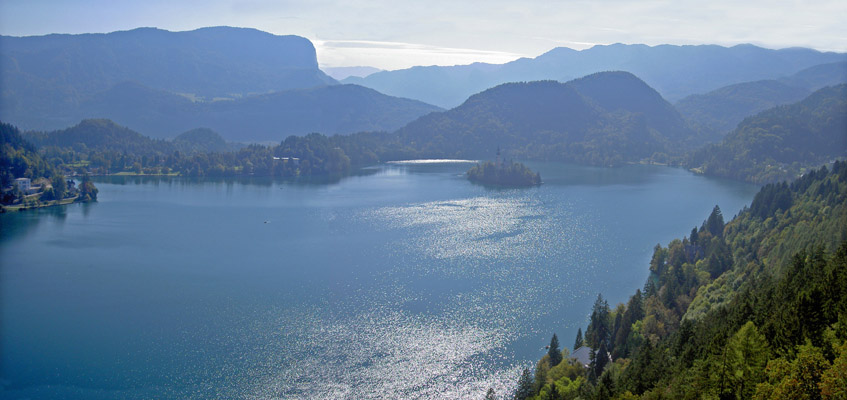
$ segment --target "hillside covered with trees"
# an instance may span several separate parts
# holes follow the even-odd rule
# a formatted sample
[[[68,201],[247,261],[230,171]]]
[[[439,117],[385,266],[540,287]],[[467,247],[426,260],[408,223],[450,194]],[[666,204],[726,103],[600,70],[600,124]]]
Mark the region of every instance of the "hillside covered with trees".
[[[82,175],[82,180],[77,188],[75,181],[68,181],[56,165],[44,159],[36,146],[27,140],[15,126],[0,122],[0,143],[3,149],[0,158],[0,204],[7,205],[14,204],[18,207],[23,207],[64,204],[74,201],[96,201],[98,190],[91,181],[86,171]],[[29,178],[30,183],[37,182],[40,190],[36,193],[25,193],[15,182],[16,178]],[[0,207],[4,213],[6,208]]]
[[[695,227],[688,236],[671,241],[666,247],[657,244],[650,265],[650,276],[643,288],[630,297],[629,302],[612,307],[599,295],[583,337],[581,328],[573,347],[586,346],[591,349],[591,363],[587,369],[569,359],[569,351],[543,357],[532,374],[526,369],[518,382],[515,399],[594,399],[675,398],[770,399],[803,398],[842,399],[847,389],[847,224],[847,162],[839,162],[816,170],[793,182],[765,185],[750,205],[726,224],[718,206],[700,227]],[[550,349],[559,345],[555,337]]]
[[[320,175],[342,176],[350,172],[352,168],[376,163],[379,159],[372,149],[381,147],[383,134],[360,133],[353,137],[337,135],[329,137],[316,133],[301,137],[291,135],[278,145],[267,146],[254,144],[235,150],[214,151],[208,147],[220,147],[223,140],[212,131],[207,130],[189,131],[172,141],[152,139],[108,120],[86,120],[70,128],[49,132],[31,132],[24,134],[23,140],[30,139],[32,149],[38,149],[38,155],[66,174],[116,174],[120,173],[158,175],[174,174],[197,177],[210,176],[271,176],[286,177]]]
[[[841,62],[813,66],[786,77],[733,84],[706,93],[690,95],[676,102],[675,106],[693,129],[710,142],[718,142],[747,117],[776,106],[794,103],[803,99],[813,92],[824,87],[847,83],[847,63]]]
[[[726,134],[730,132],[746,117],[779,105],[794,103],[808,96],[811,92],[803,88],[791,86],[777,80],[766,80],[762,81],[748,82],[727,86],[705,94],[688,96],[675,104],[680,113],[684,115],[691,127],[709,137],[711,142],[719,142]]]
[[[33,180],[39,178],[45,177],[47,178],[52,177],[55,173],[54,167],[44,160],[38,152],[37,147],[23,137],[18,128],[12,125],[4,123],[0,123],[0,139],[2,139],[2,155],[0,158],[0,188],[4,188],[11,185],[15,178],[28,178]]]
[[[746,119],[720,143],[707,146],[692,153],[686,163],[689,168],[698,168],[706,174],[763,183],[792,178],[802,173],[805,168],[847,156],[847,85],[843,84],[818,90],[800,102],[770,109]]]
[[[605,72],[588,76],[565,84],[553,81],[504,84],[474,95],[459,107],[444,112],[428,114],[397,131],[397,147],[413,149],[421,157],[477,158],[494,153],[498,146],[508,147],[515,158],[554,160],[606,166],[651,159],[667,161],[668,154],[681,154],[686,145],[695,141],[680,115],[658,93],[632,74],[624,72]]]

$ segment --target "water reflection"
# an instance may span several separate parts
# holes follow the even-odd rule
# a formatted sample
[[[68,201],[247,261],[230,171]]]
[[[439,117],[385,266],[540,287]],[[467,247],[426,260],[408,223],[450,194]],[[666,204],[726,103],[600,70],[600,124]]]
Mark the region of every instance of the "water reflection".
[[[174,176],[114,175],[93,177],[94,182],[99,182],[118,185],[150,185],[157,186],[164,183],[168,184],[191,185],[212,183],[239,184],[258,186],[271,186],[275,184],[281,184],[307,187],[337,184],[346,179],[373,175],[380,172],[381,166],[374,166],[357,169],[347,175],[340,175],[336,174],[295,177],[257,177],[247,176],[225,177],[196,177]]]
[[[42,224],[48,224],[63,225],[68,217],[68,207],[78,207],[86,204],[74,203],[74,204],[30,209],[22,211],[10,212],[0,214],[0,242],[27,235],[35,231]]]
[[[651,249],[655,242],[685,234],[719,202],[727,211],[750,200],[752,191],[740,192],[679,170],[635,166],[618,169],[599,169],[540,163],[537,168],[549,183],[529,190],[488,190],[471,184],[461,176],[468,165],[380,166],[336,182],[259,179],[194,179],[171,177],[105,177],[98,202],[29,214],[0,216],[3,277],[0,323],[4,369],[0,397],[46,398],[481,398],[489,386],[504,395],[515,383],[520,369],[539,359],[552,331],[569,338],[585,320],[598,291],[615,303],[644,283]]]

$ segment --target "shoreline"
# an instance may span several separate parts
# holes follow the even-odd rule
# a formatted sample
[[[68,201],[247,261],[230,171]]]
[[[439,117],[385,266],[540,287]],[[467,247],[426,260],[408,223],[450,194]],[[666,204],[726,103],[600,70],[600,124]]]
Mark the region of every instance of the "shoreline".
[[[56,206],[60,206],[72,204],[78,202],[79,197],[78,195],[73,197],[60,200],[53,200],[46,203],[35,205],[29,205],[29,206],[21,204],[17,205],[0,205],[0,213],[15,212],[27,211],[34,209],[52,207]]]

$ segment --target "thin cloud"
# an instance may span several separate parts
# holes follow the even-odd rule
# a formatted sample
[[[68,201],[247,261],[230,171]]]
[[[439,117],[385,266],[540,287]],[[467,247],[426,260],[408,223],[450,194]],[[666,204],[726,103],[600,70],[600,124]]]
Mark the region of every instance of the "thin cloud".
[[[417,65],[449,65],[466,64],[474,62],[504,63],[526,56],[522,54],[508,52],[461,48],[445,47],[413,43],[365,40],[313,40],[322,65],[330,67],[348,65],[374,65],[374,61],[380,62],[381,67],[387,69],[397,69],[406,68]]]

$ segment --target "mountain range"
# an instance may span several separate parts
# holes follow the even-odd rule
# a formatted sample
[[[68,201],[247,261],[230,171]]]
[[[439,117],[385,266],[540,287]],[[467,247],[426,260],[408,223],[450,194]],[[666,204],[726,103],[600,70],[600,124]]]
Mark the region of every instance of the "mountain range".
[[[364,78],[348,77],[342,82],[360,84],[390,95],[416,99],[445,108],[455,107],[465,101],[470,95],[502,83],[538,80],[551,80],[566,81],[597,72],[613,70],[628,71],[638,76],[670,101],[677,101],[688,95],[704,93],[731,84],[766,79],[776,79],[793,74],[805,68],[827,63],[847,61],[847,55],[800,48],[773,50],[750,45],[727,47],[712,45],[681,46],[671,45],[650,46],[637,44],[596,45],[581,51],[565,48],[556,48],[535,58],[523,58],[504,64],[492,64],[478,63],[454,66],[423,66],[400,70],[374,73]]]
[[[150,27],[105,34],[55,35],[23,37],[0,36],[0,118],[26,130],[57,130],[89,118],[108,118],[152,137],[172,137],[193,127],[208,126],[232,141],[278,141],[289,135],[317,132],[345,134],[365,130],[394,130],[419,116],[440,109],[421,102],[387,96],[370,89],[348,85],[342,85],[319,70],[314,47],[308,39],[295,36],[279,36],[253,29],[215,27],[183,32],[171,32]]]
[[[67,126],[83,118],[107,118],[152,137],[167,138],[197,127],[207,127],[218,132],[227,140],[246,142],[277,142],[290,135],[302,135],[314,132],[329,134],[347,134],[361,131],[380,130],[395,130],[418,117],[441,109],[418,101],[387,96],[370,89],[355,85],[332,85],[288,90],[230,100],[199,102],[165,91],[152,89],[132,82],[126,82],[115,86],[84,101],[68,115],[60,116],[64,121],[54,121],[61,126]]]
[[[187,136],[197,141],[176,148],[221,151],[233,148],[224,142],[277,142],[291,135],[385,132],[367,137],[374,158],[415,157],[490,157],[500,145],[514,158],[551,159],[601,165],[648,160],[662,162],[679,161],[684,153],[710,142],[718,142],[745,119],[771,107],[796,102],[821,87],[847,81],[847,55],[804,49],[769,50],[750,45],[731,46],[609,45],[578,51],[560,47],[533,59],[522,59],[501,65],[479,64],[450,67],[423,67],[374,73],[364,78],[349,77],[343,81],[383,87],[378,90],[420,98],[429,96],[437,104],[457,104],[450,111],[416,100],[391,96],[361,85],[339,83],[319,70],[313,45],[305,38],[275,35],[251,29],[216,27],[176,33],[150,28],[102,34],[0,37],[0,119],[28,130],[56,131],[87,119],[106,119],[152,139],[171,138],[199,127],[209,128]],[[345,72],[370,73],[370,69],[357,67]],[[677,100],[675,107],[665,99]]]

